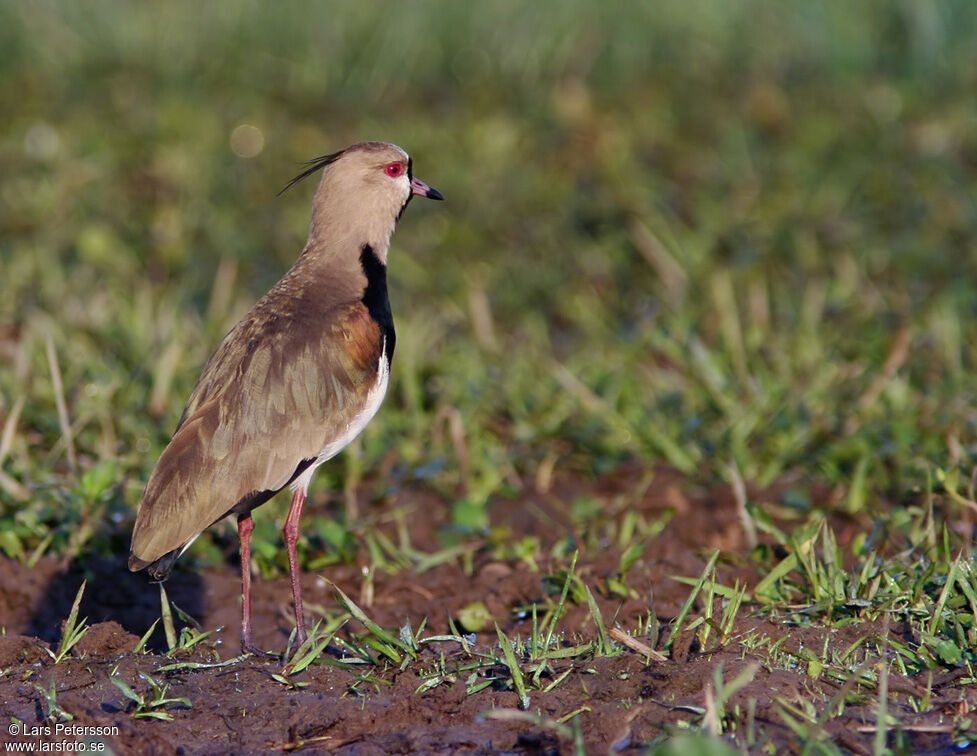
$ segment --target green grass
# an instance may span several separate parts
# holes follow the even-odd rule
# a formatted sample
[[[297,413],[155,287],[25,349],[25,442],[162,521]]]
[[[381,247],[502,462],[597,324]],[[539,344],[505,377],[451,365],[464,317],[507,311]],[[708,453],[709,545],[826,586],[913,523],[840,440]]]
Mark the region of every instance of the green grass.
[[[302,21],[255,6],[232,21],[217,14],[176,34],[186,8],[133,10],[126,25],[93,10],[0,8],[11,43],[0,61],[0,104],[12,115],[0,137],[7,172],[0,221],[5,286],[0,318],[8,330],[0,394],[9,440],[2,448],[3,550],[19,558],[78,551],[100,522],[125,520],[203,362],[221,335],[300,250],[308,211],[308,190],[273,199],[296,160],[363,136],[389,136],[413,149],[419,173],[449,193],[448,205],[413,209],[396,236],[391,276],[400,333],[398,368],[383,418],[365,433],[361,453],[319,476],[320,495],[395,448],[400,476],[429,475],[446,490],[464,486],[468,518],[556,453],[562,464],[599,472],[628,457],[664,461],[701,476],[720,479],[727,464],[753,484],[800,472],[852,490],[848,508],[876,510],[919,489],[927,472],[971,469],[975,423],[972,246],[974,226],[972,116],[964,104],[973,16],[960,6],[931,10],[941,43],[913,38],[909,19],[892,10],[813,11],[756,3],[762,21],[746,43],[735,33],[749,15],[709,4],[687,20],[674,8],[652,22],[647,10],[619,18],[579,6],[551,27],[540,12],[529,13],[524,38],[477,33],[504,24],[517,9],[463,13],[425,4],[366,29],[364,12],[350,5],[341,44],[324,51]],[[228,133],[245,120],[260,124],[268,146],[257,158],[242,161],[228,148]],[[468,464],[446,433],[430,445],[431,428],[452,412]],[[892,35],[846,47],[846,33],[878,26]],[[323,549],[346,559],[344,536],[323,530]],[[384,52],[383,40],[397,28],[409,60]],[[65,41],[42,50],[23,43],[29,33]],[[712,50],[685,62],[676,39]],[[359,97],[363,121],[335,116]],[[497,55],[477,55],[464,40],[478,37]],[[233,105],[216,109],[209,94],[219,85]],[[588,57],[579,52],[590,23],[597,24]],[[798,34],[798,49],[762,42]],[[263,49],[263,75],[250,62],[255,45]],[[52,98],[49,83],[83,96]],[[481,83],[476,97],[455,78]],[[148,25],[162,29],[157,41],[144,39]],[[648,24],[640,45],[633,26]]]
[[[391,6],[349,2],[303,11],[252,2],[227,10],[190,4],[0,3],[0,552],[19,561],[123,553],[142,486],[179,416],[199,369],[224,332],[289,265],[305,240],[311,185],[274,197],[303,160],[364,138],[393,140],[413,152],[417,174],[446,194],[444,206],[413,204],[394,238],[390,272],[399,348],[387,402],[354,451],[319,472],[311,495],[338,503],[359,484],[377,499],[404,482],[421,480],[453,502],[454,526],[435,555],[384,539],[366,518],[309,521],[300,552],[308,569],[354,561],[364,548],[374,570],[418,569],[490,547],[499,559],[541,563],[540,544],[486,531],[489,503],[562,469],[593,477],[629,460],[674,466],[701,485],[781,483],[784,493],[765,511],[742,495],[743,521],[762,541],[750,558],[766,577],[752,589],[721,585],[715,569],[687,578],[694,589],[680,618],[663,632],[668,650],[680,633],[696,633],[702,647],[741,642],[766,654],[769,668],[798,663],[837,680],[846,694],[811,713],[785,701],[782,719],[813,751],[826,747],[825,724],[851,693],[884,689],[888,667],[909,675],[975,663],[977,588],[968,546],[977,445],[977,119],[974,114],[977,14],[968,3],[635,3],[622,7],[568,1],[558,13],[520,2],[460,5],[429,1]],[[754,612],[800,625],[900,621],[914,629],[916,641],[820,651],[800,659],[731,633],[737,619]],[[530,642],[499,637],[492,668],[530,698],[566,600],[584,606],[592,591],[565,569],[548,577],[562,599],[539,610],[539,631]],[[627,513],[609,519],[584,500],[573,503],[582,543],[563,543],[561,557],[613,543],[624,555],[618,573],[596,589],[628,596],[628,570],[643,557],[641,542],[665,526]],[[420,642],[376,626],[348,649],[366,662],[412,663]],[[287,503],[275,500],[256,521],[254,559],[266,577],[286,569],[277,527]],[[727,708],[738,679],[715,678],[713,709],[689,721],[714,736],[752,720]],[[217,563],[234,535],[217,527],[183,557],[188,566]],[[870,516],[878,528],[842,550],[825,517]],[[246,160],[230,149],[230,133],[243,122],[261,129],[264,151]],[[165,689],[129,697],[140,714],[164,714]],[[621,653],[598,609],[592,654]],[[167,626],[171,650],[203,641],[207,634],[188,627],[179,637]],[[478,674],[478,661],[474,667],[434,669],[430,681]],[[644,632],[660,632],[653,609]]]
[[[138,676],[147,691],[143,694],[137,692],[117,674],[117,668],[109,677],[110,681],[116,686],[130,703],[131,714],[135,719],[143,718],[172,721],[173,717],[166,709],[175,705],[187,708],[192,708],[191,702],[184,697],[168,698],[167,693],[169,685],[141,672]]]
[[[59,664],[82,639],[89,629],[86,625],[87,617],[78,621],[78,615],[82,598],[86,584],[84,580],[77,593],[68,616],[64,623],[60,642],[56,651],[47,650],[55,665]]]

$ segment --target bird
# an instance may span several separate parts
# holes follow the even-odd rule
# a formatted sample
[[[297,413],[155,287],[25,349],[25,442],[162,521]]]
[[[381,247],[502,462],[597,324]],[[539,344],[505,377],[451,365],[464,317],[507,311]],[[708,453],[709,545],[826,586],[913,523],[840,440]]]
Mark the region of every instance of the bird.
[[[242,590],[241,652],[263,653],[254,644],[251,615],[250,542],[254,525],[252,511],[289,486],[293,495],[283,531],[289,564],[297,646],[307,640],[297,553],[300,518],[314,471],[355,439],[378,411],[387,390],[396,338],[387,287],[387,262],[392,232],[414,195],[443,201],[443,194],[414,176],[412,158],[398,146],[383,142],[363,142],[315,159],[279,193],[321,170],[306,244],[295,263],[227,334],[205,365],[174,432],[151,473],[139,505],[132,534],[128,568],[133,572],[145,569],[154,581],[165,581],[177,559],[205,529],[227,517],[235,515],[239,534]]]

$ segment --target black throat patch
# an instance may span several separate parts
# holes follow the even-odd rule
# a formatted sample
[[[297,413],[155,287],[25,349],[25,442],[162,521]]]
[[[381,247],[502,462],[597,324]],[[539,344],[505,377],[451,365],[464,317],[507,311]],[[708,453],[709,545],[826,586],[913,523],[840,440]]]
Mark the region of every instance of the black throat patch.
[[[378,325],[385,342],[385,353],[387,358],[388,366],[391,364],[395,345],[395,330],[388,295],[386,276],[386,266],[380,261],[371,245],[367,244],[362,247],[360,258],[362,268],[367,280],[367,285],[363,294],[362,301],[367,308],[370,315]]]

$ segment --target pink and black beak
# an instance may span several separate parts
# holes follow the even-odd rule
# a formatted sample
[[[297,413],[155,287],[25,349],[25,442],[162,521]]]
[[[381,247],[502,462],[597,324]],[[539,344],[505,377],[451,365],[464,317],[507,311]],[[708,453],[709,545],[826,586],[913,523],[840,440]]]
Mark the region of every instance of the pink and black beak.
[[[435,200],[444,200],[443,195],[436,189],[428,185],[424,182],[417,178],[412,176],[410,179],[411,194],[424,197]]]
[[[398,220],[401,218],[409,203],[414,195],[436,200],[444,200],[444,196],[436,189],[428,185],[419,179],[413,176],[412,169],[412,159],[408,159],[407,169],[411,192],[407,197],[398,215]]]
[[[407,170],[408,172],[408,177],[410,181],[411,193],[408,197],[408,202],[414,195],[436,200],[444,200],[443,195],[437,190],[414,176],[412,171],[413,163],[412,158],[408,158]]]

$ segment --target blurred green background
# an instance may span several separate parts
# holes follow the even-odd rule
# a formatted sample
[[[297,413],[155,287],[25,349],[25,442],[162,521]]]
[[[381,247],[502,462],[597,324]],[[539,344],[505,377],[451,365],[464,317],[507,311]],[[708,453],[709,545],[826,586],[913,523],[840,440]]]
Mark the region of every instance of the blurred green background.
[[[357,450],[322,470],[314,490],[321,502],[367,474],[375,496],[418,477],[455,500],[459,526],[479,527],[492,496],[515,495],[551,466],[592,477],[625,461],[671,464],[706,485],[738,475],[760,485],[785,477],[828,484],[831,506],[878,511],[974,464],[977,339],[977,9],[971,2],[587,2],[235,3],[3,2],[0,9],[0,379],[0,549],[23,560],[50,550],[73,555],[90,539],[119,551],[145,481],[206,358],[229,327],[292,263],[305,241],[313,182],[275,198],[304,160],[368,138],[392,141],[412,152],[416,174],[445,193],[446,204],[413,203],[394,237],[389,277],[399,344],[388,399]],[[793,505],[812,506],[805,484],[798,487]],[[326,552],[347,542],[325,530]],[[62,377],[64,406],[59,414],[55,371]]]

